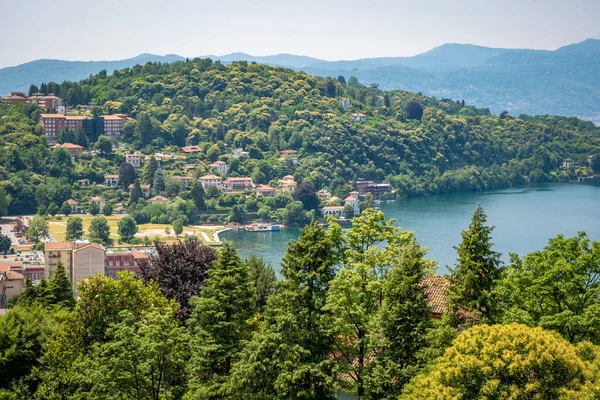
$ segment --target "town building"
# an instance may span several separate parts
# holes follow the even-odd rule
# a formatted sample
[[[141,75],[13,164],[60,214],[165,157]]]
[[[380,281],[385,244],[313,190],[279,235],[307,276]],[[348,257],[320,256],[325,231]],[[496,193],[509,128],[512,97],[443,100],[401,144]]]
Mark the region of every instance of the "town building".
[[[339,218],[343,218],[344,212],[345,207],[343,206],[325,206],[327,207],[323,207],[322,212],[325,217],[331,216]]]
[[[124,126],[127,121],[133,119],[124,114],[113,114],[111,115],[105,115],[98,118],[103,118],[104,124],[104,134],[111,138],[116,138],[120,135]]]
[[[58,263],[62,263],[68,275],[72,269],[72,253],[74,244],[71,242],[46,242],[44,251],[45,267],[45,278],[48,279],[54,276]]]
[[[47,95],[40,93],[35,93],[30,96],[25,95],[23,92],[12,92],[8,95],[3,97],[3,99],[10,104],[23,104],[28,103],[37,105],[40,109],[55,111],[59,113],[64,113],[65,107],[61,98],[51,93]]]
[[[168,203],[169,199],[165,197],[160,195],[158,195],[153,197],[148,200],[148,203],[155,204],[164,203]]]
[[[571,159],[565,159],[562,164],[562,167],[566,169],[570,169],[570,168],[574,167],[574,161]]]
[[[328,200],[331,198],[331,194],[325,189],[322,189],[318,191],[317,194],[321,200],[327,201]]]
[[[64,143],[62,144],[56,144],[52,146],[52,149],[60,148],[64,148],[65,149],[72,155],[76,155],[80,154],[83,150],[82,146],[71,143]]]
[[[138,152],[134,152],[133,154],[126,154],[126,162],[130,164],[135,168],[137,168],[141,167],[142,161],[144,159],[144,155]]]
[[[360,215],[360,207],[359,202],[357,198],[353,196],[348,196],[345,200],[345,206],[350,206],[353,208],[354,214],[355,216]]]
[[[277,194],[277,190],[267,185],[264,185],[260,184],[256,186],[255,194],[256,192],[256,197],[261,197],[274,196]]]
[[[180,149],[180,151],[181,153],[188,154],[198,153],[202,151],[202,149],[198,146],[185,146]]]
[[[345,97],[343,97],[339,99],[339,102],[342,107],[342,108],[347,109],[351,108],[352,104],[350,99]]]
[[[254,185],[251,177],[229,177],[224,183],[225,190],[231,191],[235,191],[252,190],[254,187]]]
[[[215,186],[220,189],[223,187],[222,178],[216,175],[209,174],[201,177],[200,176],[199,180],[202,185],[204,189],[206,189],[210,186]]]
[[[97,203],[99,206],[101,212],[104,208],[106,204],[106,200],[101,196],[94,196],[89,199],[89,203]]]
[[[71,208],[71,213],[74,214],[80,214],[81,212],[81,208],[78,202],[75,200],[71,198],[72,199],[68,199],[66,202]]]
[[[140,187],[144,198],[148,198],[150,196],[151,192],[151,188],[150,184],[140,184]],[[130,191],[134,188],[134,184],[130,184],[128,187],[128,188]]]
[[[90,277],[98,275],[104,275],[104,262],[106,250],[103,246],[97,243],[76,242],[73,251],[73,262],[70,277],[72,281],[74,291],[77,287],[78,283]]]
[[[89,186],[90,184],[90,183],[89,179],[81,179],[76,181],[77,185],[82,186]]]
[[[367,119],[366,115],[361,113],[353,113],[349,115],[354,122],[359,122],[366,121]]]
[[[294,150],[282,150],[280,154],[282,155],[282,159],[286,160],[290,163],[294,165],[297,165],[299,161],[298,160],[298,151]]]
[[[287,191],[293,191],[296,189],[297,185],[293,176],[291,175],[286,175],[288,176],[284,176],[280,181],[279,179],[279,183],[282,188],[284,192]]]
[[[41,114],[38,118],[38,122],[43,126],[44,132],[48,139],[52,141],[57,139],[63,129],[68,129],[74,131],[81,128],[90,140],[95,141],[99,136],[103,134],[113,138],[119,136],[126,121],[132,119],[124,114],[119,114],[100,116],[94,118],[86,116],[66,116],[60,112],[56,114]]]
[[[228,171],[228,164],[220,160],[213,163],[209,164],[209,169],[217,173],[224,175],[226,175]]]
[[[105,174],[104,176],[105,182],[104,182],[106,187],[110,188],[115,187],[119,185],[119,176],[115,174]]]
[[[22,271],[20,264],[5,264],[0,266],[0,308],[5,308],[7,301],[21,294],[25,287],[25,277]]]
[[[185,187],[191,184],[194,180],[194,178],[190,176],[173,176],[170,178],[180,183],[181,186]]]
[[[136,250],[131,251],[113,252],[107,252],[105,258],[105,275],[114,279],[118,278],[117,273],[119,272],[128,270],[137,275],[140,271],[138,262],[142,259],[147,259],[148,257],[146,254]]]
[[[236,148],[232,150],[232,153],[233,157],[240,158],[245,158],[249,157],[249,152],[244,151],[242,148]]]
[[[385,182],[380,183],[376,183],[370,180],[369,181],[362,179],[358,179],[356,182],[356,187],[360,197],[368,193],[370,193],[377,197],[387,194],[394,193],[393,189],[392,189],[391,185]]]

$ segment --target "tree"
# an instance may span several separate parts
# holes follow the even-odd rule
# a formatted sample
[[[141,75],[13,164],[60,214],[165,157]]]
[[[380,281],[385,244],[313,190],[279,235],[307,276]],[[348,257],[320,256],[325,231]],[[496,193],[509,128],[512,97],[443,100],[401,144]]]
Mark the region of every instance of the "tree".
[[[182,372],[186,363],[186,346],[187,336],[183,327],[171,316],[152,311],[139,320],[130,310],[124,310],[119,314],[120,322],[111,324],[106,333],[111,338],[108,342],[95,344],[90,355],[82,360],[78,366],[83,372],[82,380],[85,384],[78,390],[79,394],[88,399],[124,398],[141,399],[166,399],[183,390],[184,383]]]
[[[75,130],[74,139],[73,143],[74,143],[81,146],[85,149],[89,146],[89,140],[83,129],[83,125],[78,125]]]
[[[5,215],[8,213],[8,209],[12,201],[12,197],[6,193],[6,192],[3,187],[0,187],[0,217]]]
[[[231,209],[229,216],[229,221],[232,222],[237,222],[243,224],[245,223],[247,217],[247,213],[246,208],[244,205],[234,205]]]
[[[49,290],[50,298],[49,303],[58,305],[70,309],[74,308],[75,300],[71,282],[61,261],[56,266],[53,277],[49,281]]]
[[[263,259],[251,254],[250,259],[246,260],[250,273],[250,278],[254,285],[255,291],[256,308],[262,315],[266,306],[269,296],[274,293],[276,280],[275,273],[270,263],[266,263]]]
[[[318,208],[319,204],[319,199],[316,193],[314,188],[311,184],[307,183],[303,183],[298,185],[294,192],[293,197],[294,201],[301,201],[305,210],[313,210]]]
[[[114,206],[112,202],[107,202],[102,210],[103,215],[107,216],[111,216],[114,210]]]
[[[485,225],[487,218],[481,206],[478,204],[473,214],[469,229],[461,232],[462,240],[459,246],[455,248],[458,254],[456,268],[450,268],[451,272],[450,277],[451,284],[448,296],[450,306],[459,319],[468,319],[474,321],[481,319],[485,321],[495,321],[498,311],[495,295],[495,288],[501,274],[500,259],[500,254],[492,250],[491,233],[494,228]]]
[[[112,141],[107,136],[103,135],[100,135],[94,146],[96,150],[98,150],[102,155],[106,157],[112,154]]]
[[[160,169],[157,169],[154,175],[153,182],[153,189],[156,194],[160,194],[159,193],[164,191],[165,189],[165,178],[164,171],[162,168],[158,168]]]
[[[132,240],[137,232],[138,228],[136,222],[132,217],[128,215],[118,221],[118,233],[122,242],[128,242]]]
[[[422,106],[418,103],[414,101],[410,101],[406,106],[405,109],[405,113],[408,119],[415,119],[419,120],[421,119],[423,114],[423,110]]]
[[[155,155],[151,155],[150,158],[146,164],[145,162],[142,172],[142,179],[144,183],[148,184],[152,184],[156,172],[159,167],[159,166],[158,162],[154,156]]]
[[[354,216],[354,208],[352,205],[348,204],[346,204],[344,208],[343,214],[345,219],[352,219]]]
[[[35,93],[38,93],[39,91],[38,87],[36,85],[32,84],[31,84],[29,88],[28,95],[31,96]]]
[[[48,223],[45,219],[41,217],[36,215],[29,221],[29,225],[27,231],[27,235],[30,240],[37,244],[42,239],[49,237],[49,232]]]
[[[137,118],[137,122],[135,131],[135,135],[140,142],[142,147],[146,146],[151,143],[155,136],[154,133],[154,128],[151,121],[150,116],[144,112],[139,114]]]
[[[276,283],[276,292],[268,299],[263,330],[256,334],[241,353],[238,361],[232,368],[230,383],[232,393],[239,397],[254,399],[304,398],[323,399],[332,398],[331,374],[328,359],[333,350],[333,342],[324,324],[324,314],[323,307],[329,283],[335,273],[335,266],[338,260],[338,254],[335,250],[341,230],[338,225],[332,224],[327,232],[314,220],[311,224],[302,229],[298,241],[290,242],[282,261],[281,273],[283,280]]]
[[[586,234],[581,232],[577,237],[566,238],[562,235],[552,238],[543,250],[533,252],[521,258],[512,253],[511,261],[499,285],[499,290],[505,310],[503,318],[505,322],[518,322],[530,325],[536,325],[548,330],[554,330],[573,343],[586,340],[599,344],[600,322],[597,317],[600,311],[600,241],[591,243]]]
[[[234,359],[242,349],[244,342],[250,339],[253,326],[247,322],[255,312],[254,288],[250,278],[248,265],[240,260],[234,247],[227,243],[219,252],[218,260],[208,274],[205,287],[200,291],[200,296],[191,299],[193,310],[188,323],[191,333],[191,356],[188,369],[190,376],[191,398],[222,398],[226,390],[223,386],[227,379]]]
[[[306,213],[303,206],[302,202],[298,201],[294,201],[287,204],[285,208],[285,214],[284,219],[286,224],[300,224],[304,223],[307,219]]]
[[[66,216],[70,215],[72,211],[72,208],[69,203],[65,201],[62,205],[61,208],[61,213],[65,215]],[[48,213],[51,215],[54,215],[52,214]]]
[[[338,76],[337,80],[340,84],[344,85],[346,84],[346,80],[345,80],[344,76],[340,76],[342,75]]]
[[[191,310],[189,303],[190,298],[198,294],[200,288],[205,282],[208,271],[213,265],[217,258],[216,250],[208,246],[203,246],[201,242],[196,239],[169,245],[155,243],[155,252],[146,259],[140,260],[140,278],[145,282],[155,281],[159,286],[163,294],[169,299],[174,299],[179,303],[180,307],[177,315],[179,319],[184,321],[189,317]]]
[[[6,235],[2,234],[0,234],[0,253],[7,253],[10,249],[12,243],[11,238]]]
[[[209,198],[216,198],[220,196],[221,192],[219,188],[215,185],[209,185],[206,189],[206,196]]]
[[[190,187],[190,194],[191,198],[194,203],[197,210],[199,211],[205,209],[205,198],[206,196],[203,185],[198,181],[194,181]]]
[[[94,216],[96,216],[100,211],[100,205],[96,202],[91,202],[89,206],[89,213]]]
[[[84,233],[83,228],[83,223],[82,218],[78,217],[70,217],[67,222],[65,238],[68,241],[70,241],[82,238]]]
[[[591,372],[578,354],[576,348],[556,333],[517,324],[507,325],[479,325],[463,332],[454,340],[453,346],[447,349],[443,356],[437,359],[408,385],[400,399],[474,399],[478,398],[499,399],[540,399],[581,398],[586,378]],[[564,397],[566,389],[572,393],[574,397]]]
[[[110,234],[110,228],[107,219],[104,217],[96,217],[91,220],[90,226],[88,230],[88,235],[90,240],[99,242],[105,244],[111,243]]]
[[[335,83],[331,80],[328,80],[326,83],[325,88],[325,92],[327,97],[332,98],[336,96],[336,87]]]
[[[58,212],[59,210],[57,205],[53,202],[48,205],[47,212],[48,215],[55,216]]]
[[[591,166],[592,170],[595,172],[600,172],[600,154],[597,154],[592,157]]]
[[[136,179],[136,175],[134,167],[129,163],[125,162],[120,165],[118,173],[119,179],[119,183],[124,189],[128,188],[130,184],[134,183]]]
[[[136,204],[140,198],[143,198],[143,194],[139,180],[136,179],[133,185],[133,187],[130,194],[129,203],[129,207],[130,207]]]
[[[178,237],[183,231],[183,223],[181,219],[177,219],[173,221],[172,228],[173,226],[173,231],[176,235]]]

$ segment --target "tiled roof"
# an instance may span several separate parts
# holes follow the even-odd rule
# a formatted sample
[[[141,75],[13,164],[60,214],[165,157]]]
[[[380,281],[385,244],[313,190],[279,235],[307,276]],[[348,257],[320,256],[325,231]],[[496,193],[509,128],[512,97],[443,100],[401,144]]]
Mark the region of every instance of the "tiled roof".
[[[434,275],[426,275],[420,284],[424,287],[424,291],[427,296],[427,301],[433,313],[441,314],[448,311],[448,306],[447,291],[450,286],[450,281],[446,277]]]
[[[132,250],[132,254],[135,259],[147,259],[148,257],[148,255],[147,254],[137,250]]]
[[[59,146],[65,148],[79,149],[83,149],[83,147],[79,145],[71,143],[63,143],[63,144]]]
[[[149,199],[148,202],[168,202],[168,198],[167,198],[163,196],[158,195]]]
[[[82,244],[77,244],[77,248],[75,251],[77,252],[84,249],[91,247],[95,248],[99,250],[105,251],[105,249],[101,244],[95,243],[80,243]]]
[[[353,196],[349,196],[344,200],[347,202],[357,201],[357,199]]]
[[[104,200],[104,198],[100,196],[94,196],[89,199],[90,202],[103,202]]]
[[[79,203],[73,199],[68,199],[66,202],[70,205],[78,205]]]
[[[105,174],[104,176],[105,180],[107,178],[118,179],[119,177],[119,175],[113,174]]]
[[[45,250],[67,250],[72,249],[73,245],[71,242],[48,242],[46,243],[45,244]]]
[[[199,178],[201,180],[218,180],[222,179],[218,176],[210,174],[211,175],[206,175]]]
[[[62,114],[40,114],[40,117],[45,118],[58,118],[62,119],[66,117]]]
[[[323,207],[323,211],[343,211],[345,207],[341,206],[325,206],[327,207]]]

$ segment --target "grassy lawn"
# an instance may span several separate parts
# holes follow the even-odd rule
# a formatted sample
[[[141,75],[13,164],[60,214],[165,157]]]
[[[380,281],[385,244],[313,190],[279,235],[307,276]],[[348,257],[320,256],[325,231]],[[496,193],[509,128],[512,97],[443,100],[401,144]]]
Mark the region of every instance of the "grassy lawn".
[[[153,241],[157,235],[163,243],[172,243],[178,240],[174,233],[171,225],[165,224],[148,224],[139,225],[136,237],[143,238],[146,236]],[[194,235],[207,244],[215,244],[212,234],[215,229],[209,227],[189,226],[185,226],[182,234],[180,238],[190,235]],[[55,241],[65,241],[66,226],[68,218],[63,217],[62,220],[52,219],[49,220],[49,231]],[[117,246],[119,240],[118,229],[118,221],[126,215],[113,215],[106,217],[110,228],[111,238]],[[82,218],[84,230],[86,234],[93,218],[91,215],[83,215]]]

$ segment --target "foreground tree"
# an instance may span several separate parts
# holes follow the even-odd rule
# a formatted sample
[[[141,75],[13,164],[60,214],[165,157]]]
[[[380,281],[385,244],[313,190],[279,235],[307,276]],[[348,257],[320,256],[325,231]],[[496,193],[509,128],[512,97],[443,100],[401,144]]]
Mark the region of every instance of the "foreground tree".
[[[276,292],[269,298],[265,312],[264,329],[256,333],[240,355],[240,359],[232,368],[230,383],[230,393],[248,399],[277,399],[284,398],[329,399],[333,396],[329,358],[333,348],[332,338],[328,333],[323,319],[324,313],[323,308],[329,283],[335,274],[334,269],[338,259],[335,247],[338,242],[341,229],[333,223],[327,232],[315,221],[301,230],[300,238],[290,243],[283,258],[281,273],[284,279],[276,283]]]
[[[481,206],[478,204],[473,214],[469,229],[462,232],[462,241],[456,249],[458,254],[457,264],[455,268],[450,268],[451,272],[450,278],[451,284],[448,297],[450,305],[454,313],[460,320],[464,320],[467,325],[480,320],[494,322],[498,316],[498,302],[495,296],[495,288],[501,275],[500,254],[492,250],[491,233],[494,228],[485,225],[487,218]]]
[[[78,217],[70,217],[67,222],[65,238],[68,241],[70,241],[82,238],[84,233],[83,228],[83,223],[82,218]]]
[[[267,264],[263,259],[251,254],[249,259],[245,261],[248,265],[250,276],[250,278],[254,285],[256,306],[257,311],[263,314],[269,296],[274,293],[276,280],[275,273],[270,263]]]
[[[27,235],[29,239],[35,243],[39,243],[43,239],[49,237],[49,230],[48,223],[45,219],[41,217],[36,215],[29,221],[29,225],[27,231]]]
[[[226,390],[223,386],[229,376],[232,364],[242,349],[243,345],[250,337],[253,327],[248,321],[255,312],[254,289],[247,264],[240,260],[235,249],[228,243],[219,251],[219,257],[214,267],[208,271],[206,286],[201,289],[200,296],[190,299],[193,310],[188,323],[191,334],[191,359],[187,366],[190,378],[188,399],[196,399],[221,398],[225,397]]]
[[[176,300],[179,304],[178,318],[185,321],[192,311],[188,300],[193,296],[198,295],[200,289],[204,284],[208,274],[208,270],[212,268],[213,264],[217,259],[217,253],[212,247],[204,246],[197,240],[189,240],[171,245],[155,243],[155,252],[146,259],[140,261],[140,278],[145,282],[153,281],[158,284],[162,292],[167,298]]]
[[[480,325],[462,332],[440,358],[436,359],[426,370],[409,384],[400,399],[477,399],[481,398],[494,399],[535,399],[586,398],[581,396],[586,390],[585,384],[586,378],[590,376],[589,366],[580,358],[574,346],[554,332],[545,331],[540,328],[531,328],[517,324],[508,325]]]
[[[552,238],[543,250],[530,253],[522,258],[512,253],[510,264],[499,286],[505,308],[504,322],[513,321],[557,331],[565,338],[573,343],[585,340],[600,343],[600,280],[600,241],[592,243],[584,232],[575,237],[566,239],[562,234]]]

